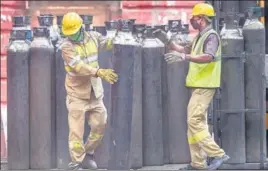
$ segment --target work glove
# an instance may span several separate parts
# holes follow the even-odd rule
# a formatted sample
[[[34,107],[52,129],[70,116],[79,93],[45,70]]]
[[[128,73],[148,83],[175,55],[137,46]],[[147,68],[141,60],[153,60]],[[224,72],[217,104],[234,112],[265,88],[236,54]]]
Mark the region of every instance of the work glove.
[[[113,69],[98,69],[97,73],[96,75],[102,79],[110,83],[111,84],[115,84],[113,83],[117,82],[118,78],[118,76],[114,71]]]
[[[161,29],[156,29],[158,30],[153,31],[153,35],[160,40],[166,45],[168,44],[171,38],[171,36]]]
[[[170,51],[172,52],[167,53],[163,56],[166,56],[164,57],[167,63],[170,64],[176,62],[184,61],[186,58],[186,54],[175,51]]]

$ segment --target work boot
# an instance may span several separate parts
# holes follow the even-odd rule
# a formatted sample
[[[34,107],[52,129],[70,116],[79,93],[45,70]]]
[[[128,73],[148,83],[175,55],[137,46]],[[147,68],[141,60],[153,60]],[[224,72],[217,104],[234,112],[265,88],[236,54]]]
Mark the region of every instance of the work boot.
[[[214,159],[213,159],[208,167],[208,170],[217,170],[223,163],[227,162],[230,158],[229,156],[225,154],[226,155],[224,155],[221,157],[214,157]]]
[[[91,154],[86,154],[86,155],[82,163],[82,168],[85,169],[95,170],[98,169],[97,165],[94,159],[94,156]]]
[[[205,168],[196,168],[194,167],[190,164],[186,165],[188,166],[178,169],[181,170],[208,170]]]
[[[68,165],[68,170],[81,170],[82,168],[81,164],[79,163],[74,162],[70,162]]]

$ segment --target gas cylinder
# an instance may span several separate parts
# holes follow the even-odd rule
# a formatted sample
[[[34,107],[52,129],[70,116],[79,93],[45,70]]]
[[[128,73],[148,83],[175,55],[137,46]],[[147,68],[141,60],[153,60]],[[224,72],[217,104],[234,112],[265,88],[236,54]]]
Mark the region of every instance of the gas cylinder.
[[[31,44],[30,51],[30,66],[29,70],[30,74],[30,146],[30,169],[46,169],[55,168],[56,164],[56,151],[55,146],[56,142],[55,138],[56,134],[55,125],[55,82],[54,49],[52,44],[50,40],[49,28],[45,27],[38,27],[33,29],[34,38]]]
[[[26,38],[28,41],[32,41],[33,35],[32,36],[32,31],[30,25],[30,17],[28,16],[14,16],[13,19],[13,26],[12,30],[26,30]]]
[[[107,34],[106,31],[106,30],[105,26],[95,26],[94,25],[93,30],[100,33],[104,36]]]
[[[95,158],[98,165],[98,168],[103,169],[107,169],[110,155],[109,156],[110,152],[109,147],[111,143],[110,140],[110,133],[111,127],[110,129],[111,103],[111,84],[103,80],[104,95],[103,100],[105,106],[107,110],[108,117],[108,121],[106,125],[105,132],[102,142],[95,152]],[[99,49],[98,55],[98,59],[100,67],[101,68],[112,68],[112,64],[111,61],[113,53],[112,49],[108,50],[105,50]],[[111,39],[111,38],[115,37],[117,25],[117,21],[105,21],[105,26],[107,34],[106,33],[105,39]]]
[[[168,111],[167,111],[169,131],[169,143],[170,163],[186,163],[190,162],[190,158],[189,149],[187,138],[187,108],[189,100],[189,90],[185,87],[185,83],[186,77],[188,70],[188,64],[187,60],[182,62],[179,62],[167,65],[167,79],[167,92],[166,99],[167,107]],[[176,43],[182,46],[187,42],[185,38],[182,33],[182,26],[180,20],[169,20],[169,30],[167,34],[171,34],[171,39]]]
[[[115,71],[119,76],[118,82],[112,86],[112,95],[111,103],[112,101],[111,124],[111,142],[110,153],[111,155],[109,163],[109,169],[123,169],[138,168],[142,167],[143,158],[142,149],[142,76],[141,78],[142,73],[141,62],[142,48],[141,44],[136,41],[132,34],[133,23],[127,20],[118,20],[118,33],[114,40],[114,54],[112,60],[112,64]]]
[[[235,17],[235,14],[230,13],[225,15],[224,22],[225,20],[225,28],[221,31],[222,49],[222,76],[220,93],[221,97],[220,102],[220,110],[219,114],[220,122],[219,128],[221,133],[220,137],[220,142],[221,146],[230,157],[229,163],[246,163],[245,152],[245,105],[244,98],[245,100],[244,87],[244,59],[243,55],[244,49],[244,39],[241,30],[239,30],[238,21]]]
[[[162,102],[161,79],[161,75],[162,59],[164,55],[165,51],[165,47],[163,43],[158,39],[153,36],[154,28],[150,28],[145,30],[145,38],[142,42],[142,96],[142,107],[143,119],[142,117],[143,125],[143,153],[144,157],[143,162],[144,166],[152,166],[154,165],[159,166],[164,164],[163,140],[162,113]]]
[[[93,18],[93,16],[91,15],[80,15],[83,21],[84,27],[85,27],[85,31],[89,31],[92,30],[91,26]]]
[[[266,158],[266,147],[265,124],[265,87],[265,79],[264,75],[265,71],[265,46],[266,48],[265,39],[265,27],[258,19],[261,15],[261,9],[257,7],[252,7],[248,9],[248,18],[243,28],[243,33],[245,41],[246,62],[245,63],[245,91],[246,107],[249,111],[246,114],[246,161],[252,163],[258,163],[260,162],[263,167],[263,163]]]
[[[29,129],[30,129],[29,124],[29,54],[30,42],[27,37],[29,32],[24,28],[20,29],[22,30],[17,29],[11,31],[11,36],[9,44],[7,50],[7,77],[8,75],[7,84],[8,88],[7,99],[8,104],[7,108],[9,115],[7,115],[8,129],[7,128],[8,142],[8,169],[13,170],[25,169],[29,169],[29,158],[30,156],[29,151],[30,145],[29,138],[30,140]]]
[[[64,68],[64,61],[62,57],[62,53],[61,48],[64,38],[65,40],[64,36],[61,31],[61,23],[63,16],[57,16],[57,21],[58,31],[59,35],[61,35],[59,39],[57,41],[55,48],[55,59],[56,91],[56,131],[57,137],[56,135],[57,159],[57,168],[64,169],[67,167],[70,160],[70,157],[68,147],[68,137],[69,133],[68,120],[68,111],[66,105],[66,95],[67,95],[65,87],[65,80],[66,72]]]

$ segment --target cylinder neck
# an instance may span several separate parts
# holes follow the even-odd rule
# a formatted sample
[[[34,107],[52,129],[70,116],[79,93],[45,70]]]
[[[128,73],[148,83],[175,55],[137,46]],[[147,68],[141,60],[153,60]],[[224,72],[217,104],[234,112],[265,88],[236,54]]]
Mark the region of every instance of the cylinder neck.
[[[49,29],[46,27],[36,27],[34,28],[33,29],[33,36],[36,37],[44,37],[49,38],[50,34]]]
[[[226,29],[237,29],[238,27],[238,22],[236,18],[237,18],[235,14],[226,14],[225,18],[224,19]]]
[[[38,16],[39,25],[45,27],[49,27],[53,25],[53,18],[54,18],[52,14],[40,14],[42,15]]]
[[[27,37],[27,30],[13,30],[11,31],[10,40],[28,40]]]

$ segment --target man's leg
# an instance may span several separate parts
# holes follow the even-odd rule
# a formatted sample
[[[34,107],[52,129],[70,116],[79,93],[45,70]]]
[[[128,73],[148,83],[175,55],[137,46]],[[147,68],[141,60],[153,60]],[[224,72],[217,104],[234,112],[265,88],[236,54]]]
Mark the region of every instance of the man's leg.
[[[211,101],[215,93],[215,89],[194,89],[188,107],[188,128],[190,133],[191,131],[191,136],[188,137],[189,144],[197,144],[201,147],[204,152],[206,152],[209,157],[218,157],[218,158],[222,157],[226,154],[225,153],[215,142],[212,138],[208,130],[208,127],[206,119],[207,119],[207,111],[209,104]]]
[[[69,152],[71,157],[71,161],[72,161],[69,165],[69,169],[75,170],[80,168],[83,160],[85,156],[85,150],[83,140],[84,129],[85,115],[85,110],[84,108],[87,101],[73,97],[69,96],[67,96],[66,102],[67,108],[69,112],[68,116],[69,132]]]
[[[191,157],[191,164],[190,164],[193,168],[202,169],[206,168],[206,158],[203,151],[202,150],[198,143],[194,143],[188,142],[189,144],[190,153]],[[188,137],[192,137],[191,133],[188,131],[187,135]]]
[[[103,103],[102,97],[101,99],[96,99],[95,96],[91,96],[90,103],[89,119],[88,122],[91,128],[91,130],[86,143],[85,146],[85,147],[87,154],[87,160],[90,162],[86,165],[92,169],[96,169],[97,168],[97,164],[95,162],[93,158],[94,152],[95,150],[101,142],[101,141],[103,137],[106,124],[107,120],[107,111]]]

